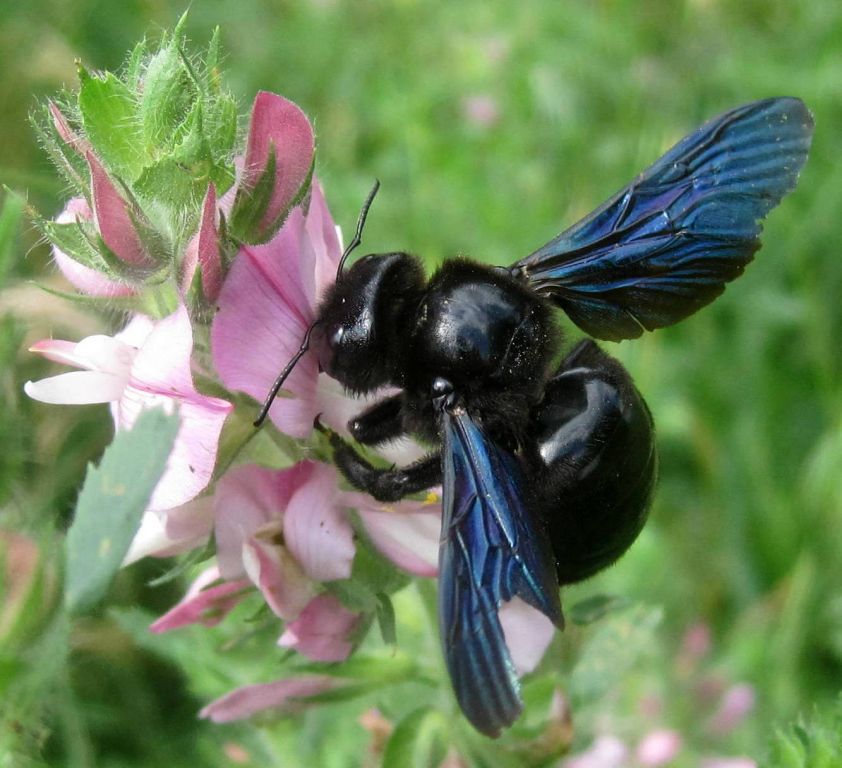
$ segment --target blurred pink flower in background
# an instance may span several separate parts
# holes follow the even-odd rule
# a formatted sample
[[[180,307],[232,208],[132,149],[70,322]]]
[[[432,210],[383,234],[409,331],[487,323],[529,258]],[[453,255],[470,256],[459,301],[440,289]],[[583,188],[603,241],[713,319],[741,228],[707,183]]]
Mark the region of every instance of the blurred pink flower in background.
[[[487,94],[474,94],[463,99],[462,106],[464,116],[467,122],[479,127],[486,128],[491,127],[499,121],[500,117],[500,108],[498,102],[494,97]]]
[[[659,729],[648,732],[640,741],[636,749],[636,756],[638,763],[642,766],[653,767],[666,765],[673,761],[680,751],[682,746],[682,737],[676,730]]]

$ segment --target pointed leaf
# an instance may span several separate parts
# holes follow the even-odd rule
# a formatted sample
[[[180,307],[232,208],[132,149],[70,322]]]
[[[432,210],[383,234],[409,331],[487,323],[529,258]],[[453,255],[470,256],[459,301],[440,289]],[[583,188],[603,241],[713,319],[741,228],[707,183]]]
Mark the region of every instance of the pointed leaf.
[[[135,99],[131,91],[110,72],[100,76],[92,76],[85,69],[80,69],[79,107],[82,117],[85,132],[96,153],[111,170],[130,181],[136,179],[144,164],[144,158],[141,125],[138,117]]]
[[[439,768],[447,751],[446,726],[442,713],[430,708],[421,708],[411,713],[398,724],[387,742],[383,757],[382,768]]]
[[[77,613],[93,605],[105,594],[129,547],[154,489],[163,472],[178,430],[180,421],[177,415],[166,415],[159,410],[142,413],[132,430],[119,433],[105,452],[99,466],[89,468],[78,502],[75,517],[66,539],[66,574],[65,603],[70,613]]]

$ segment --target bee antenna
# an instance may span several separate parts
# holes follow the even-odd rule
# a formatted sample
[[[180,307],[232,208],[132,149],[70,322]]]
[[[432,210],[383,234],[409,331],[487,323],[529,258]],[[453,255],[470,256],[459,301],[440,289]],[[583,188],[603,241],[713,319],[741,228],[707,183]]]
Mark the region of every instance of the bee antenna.
[[[380,187],[380,182],[376,179],[374,184],[365,201],[361,209],[358,219],[355,236],[345,249],[342,255],[338,266],[336,280],[338,281],[341,274],[342,274],[345,263],[350,254],[356,247],[360,245],[362,233],[371,204]]]
[[[279,375],[275,381],[266,398],[256,419],[253,423],[254,427],[260,427],[267,417],[270,408],[273,402],[285,381],[301,358],[309,350],[311,334],[318,323],[317,321],[310,325],[306,332],[298,350]]]

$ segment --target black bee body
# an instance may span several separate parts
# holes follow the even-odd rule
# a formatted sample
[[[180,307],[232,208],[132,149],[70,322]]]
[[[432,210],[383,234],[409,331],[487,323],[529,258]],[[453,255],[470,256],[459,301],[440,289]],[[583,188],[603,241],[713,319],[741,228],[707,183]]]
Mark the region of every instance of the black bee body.
[[[428,442],[441,442],[441,397],[450,397],[447,409],[464,408],[494,443],[516,455],[526,477],[526,504],[551,542],[560,583],[579,581],[614,561],[630,545],[644,523],[656,467],[650,414],[624,369],[591,342],[583,342],[552,371],[560,341],[551,305],[508,272],[460,259],[446,262],[427,284],[405,281],[399,289],[387,274],[394,269],[405,275],[420,275],[419,265],[409,254],[369,254],[344,273],[322,303],[313,342],[323,370],[360,395],[387,385],[400,387],[403,392],[377,404],[350,422],[349,429],[356,441],[373,447],[408,433]],[[442,483],[441,458],[437,451],[410,467],[391,470],[375,469],[350,446],[334,435],[334,460],[352,484],[382,501],[392,501]]]
[[[387,385],[400,389],[350,421],[348,428],[356,442],[374,446],[410,433],[438,447],[413,465],[386,470],[373,467],[344,438],[329,432],[336,464],[351,484],[386,502],[442,484],[443,519],[439,566],[439,615],[443,652],[460,708],[477,729],[493,737],[515,720],[522,708],[517,678],[497,614],[501,604],[518,596],[562,627],[558,586],[585,579],[614,561],[631,545],[645,522],[657,472],[652,417],[626,370],[590,340],[580,342],[556,365],[562,346],[553,313],[558,308],[590,336],[617,342],[680,321],[714,299],[742,272],[758,248],[762,219],[794,186],[811,142],[813,119],[800,99],[778,98],[743,105],[708,122],[680,142],[601,207],[510,268],[489,267],[461,259],[449,260],[427,281],[419,260],[403,252],[367,255],[343,271],[347,256],[357,244],[376,186],[364,207],[356,234],[298,352],[277,379],[256,423],[261,423],[293,365],[312,348],[322,369],[353,393],[369,393]]]

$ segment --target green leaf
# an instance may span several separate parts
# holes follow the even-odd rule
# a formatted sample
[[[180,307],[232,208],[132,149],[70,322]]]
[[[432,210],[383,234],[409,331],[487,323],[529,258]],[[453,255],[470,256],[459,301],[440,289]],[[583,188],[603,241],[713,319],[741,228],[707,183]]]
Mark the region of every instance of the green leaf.
[[[111,73],[95,77],[80,67],[80,87],[78,104],[86,134],[97,155],[111,171],[129,181],[135,180],[143,168],[145,156],[142,131],[134,95],[126,86]]]
[[[777,733],[772,744],[771,754],[768,760],[761,763],[762,768],[836,768],[842,764],[842,698],[839,698],[831,711],[815,711],[809,721],[802,720],[791,725],[786,731]]]
[[[629,601],[623,597],[608,595],[595,595],[578,602],[567,610],[567,618],[573,623],[579,625],[585,625],[593,623],[604,617],[609,613],[629,607]]]
[[[655,648],[655,631],[662,617],[662,610],[638,605],[611,616],[593,627],[588,641],[584,646],[570,680],[568,692],[574,707],[594,703],[600,700],[615,686],[621,684],[632,667]]]
[[[133,186],[134,191],[145,200],[161,203],[164,209],[180,215],[186,208],[196,209],[190,212],[198,213],[198,207],[207,186],[199,184],[186,167],[170,157],[166,157],[147,166],[140,174]]]
[[[131,430],[119,433],[105,452],[99,466],[89,468],[79,499],[74,520],[68,533],[65,546],[66,565],[65,605],[71,613],[78,613],[96,603],[106,592],[127,551],[156,484],[163,472],[180,423],[177,415],[167,415],[161,410],[143,412]]]
[[[25,199],[20,195],[11,191],[7,191],[0,212],[0,285],[2,285],[16,259],[18,253],[20,225],[26,205]]]
[[[376,597],[378,601],[376,611],[376,615],[382,638],[387,645],[396,645],[397,641],[396,630],[396,621],[394,607],[390,598],[387,594],[382,593],[378,593]]]
[[[186,131],[186,122],[198,94],[194,83],[183,63],[179,48],[178,29],[166,45],[153,55],[147,63],[139,109],[139,115],[147,148],[152,148],[152,154],[156,156],[159,151],[169,152],[178,144]]]
[[[442,713],[431,708],[421,708],[406,716],[397,726],[391,735],[386,745],[381,768],[437,768],[444,758],[447,750],[447,725]]]

